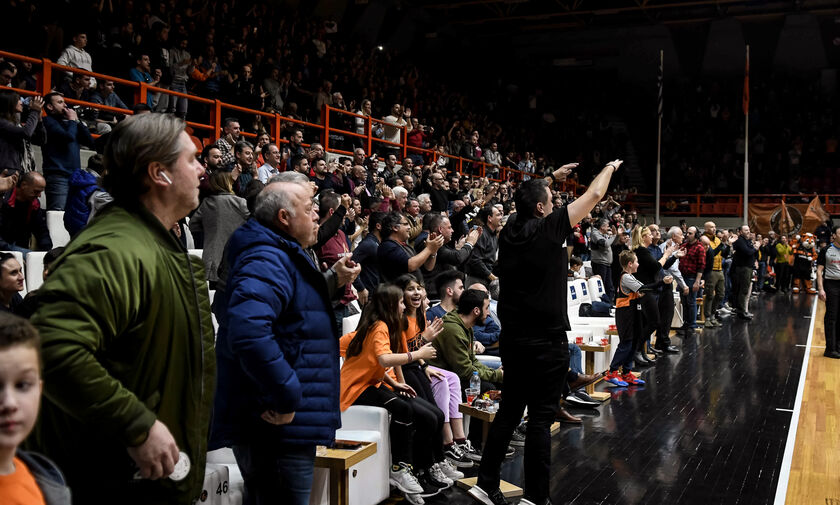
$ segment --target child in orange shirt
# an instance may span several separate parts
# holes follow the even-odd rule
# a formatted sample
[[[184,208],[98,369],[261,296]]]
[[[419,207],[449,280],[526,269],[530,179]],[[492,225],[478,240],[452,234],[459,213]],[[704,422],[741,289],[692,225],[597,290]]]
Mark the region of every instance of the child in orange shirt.
[[[57,467],[43,456],[18,450],[20,445],[32,430],[37,419],[42,387],[38,332],[26,319],[0,311],[0,500],[5,505],[71,505],[70,489],[66,487],[63,476]]]

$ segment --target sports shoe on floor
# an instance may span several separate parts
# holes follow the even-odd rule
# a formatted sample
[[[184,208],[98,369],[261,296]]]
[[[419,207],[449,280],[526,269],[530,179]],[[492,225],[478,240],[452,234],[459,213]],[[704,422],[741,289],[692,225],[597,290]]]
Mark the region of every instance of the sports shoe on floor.
[[[707,318],[704,324],[704,328],[707,328],[712,329],[716,327],[712,318]]]
[[[443,461],[437,464],[442,473],[452,480],[456,481],[464,478],[464,473],[460,472],[449,460],[445,459]]]
[[[463,444],[459,444],[459,448],[464,454],[467,458],[475,462],[477,461],[480,462],[482,458],[482,451],[473,447],[470,440],[466,440]]]
[[[444,455],[447,461],[448,461],[454,466],[458,468],[470,468],[474,466],[474,464],[461,449],[459,444],[454,443],[444,448]]]
[[[523,420],[517,427],[514,431],[510,444],[510,445],[515,446],[524,446],[526,437],[526,428],[527,424]]]
[[[392,466],[389,481],[391,485],[395,487],[405,494],[421,494],[424,490],[411,470],[411,466],[405,463],[398,463],[399,469],[395,471]]]
[[[641,385],[645,384],[645,381],[637,377],[630,372],[627,372],[620,377],[625,382],[630,385]]]
[[[422,497],[426,498],[438,494],[441,490],[446,489],[448,485],[433,478],[429,472],[425,470],[417,470],[416,473],[418,483],[422,486],[424,492],[418,493]]]
[[[575,407],[589,408],[593,408],[599,406],[601,402],[593,401],[587,401],[582,399],[575,395],[571,394],[565,398],[565,402],[569,405]]]
[[[425,505],[425,501],[424,500],[420,495],[416,494],[404,494],[404,496],[407,502],[412,505]]]
[[[438,482],[446,485],[446,488],[450,487],[454,484],[454,480],[447,476],[441,468],[439,463],[434,463],[430,468],[428,472],[429,476],[434,482]]]
[[[476,485],[469,489],[468,494],[474,498],[477,501],[486,505],[510,505],[502,493],[499,488],[486,492],[477,485]]]
[[[628,386],[628,383],[624,381],[618,371],[609,371],[605,377],[605,381],[609,382],[617,386]]]
[[[591,396],[587,394],[585,390],[581,389],[574,391],[572,394],[578,398],[584,401],[591,402],[596,401],[598,400],[594,400]]]

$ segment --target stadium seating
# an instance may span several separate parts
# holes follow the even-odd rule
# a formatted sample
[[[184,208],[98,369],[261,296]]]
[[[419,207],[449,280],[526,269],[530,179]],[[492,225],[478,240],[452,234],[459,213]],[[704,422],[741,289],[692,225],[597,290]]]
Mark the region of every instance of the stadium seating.
[[[43,283],[44,259],[46,252],[31,252],[26,255],[25,264],[25,283],[27,291],[33,291],[39,289]]]
[[[54,247],[62,247],[67,245],[71,238],[64,225],[64,211],[47,211],[47,225],[52,243]]]

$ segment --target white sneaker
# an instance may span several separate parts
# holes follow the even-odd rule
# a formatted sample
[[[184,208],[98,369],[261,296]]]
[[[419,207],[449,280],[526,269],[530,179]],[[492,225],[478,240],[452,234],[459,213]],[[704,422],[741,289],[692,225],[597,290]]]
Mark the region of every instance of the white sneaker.
[[[450,461],[446,460],[442,462],[438,463],[438,465],[441,470],[446,476],[454,481],[464,478],[464,473],[460,472]]]
[[[454,483],[454,480],[447,476],[440,467],[440,463],[436,463],[429,468],[429,474],[434,480],[447,485],[447,487],[451,487]]]
[[[424,498],[417,494],[404,494],[406,501],[412,505],[425,505],[425,503]]]
[[[398,463],[399,467],[399,470],[395,471],[391,468],[389,482],[392,485],[407,495],[410,494],[419,494],[423,492],[423,488],[419,483],[411,471],[410,465],[403,463]]]
[[[467,458],[475,462],[480,462],[482,458],[482,452],[479,450],[473,447],[470,440],[466,440],[464,443],[459,445],[460,450],[462,451]]]

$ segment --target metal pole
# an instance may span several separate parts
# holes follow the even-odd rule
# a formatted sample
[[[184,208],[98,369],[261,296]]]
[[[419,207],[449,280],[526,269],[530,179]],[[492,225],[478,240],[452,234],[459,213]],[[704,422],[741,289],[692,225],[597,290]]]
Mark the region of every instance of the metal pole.
[[[745,117],[745,149],[744,172],[744,193],[743,216],[743,224],[748,225],[748,196],[749,174],[749,170],[748,155],[749,151],[748,147],[749,143],[749,109],[747,107]],[[749,44],[746,47],[746,58],[747,72],[749,68]]]
[[[655,223],[660,224],[661,172],[661,136],[662,114],[661,105],[662,107],[662,88],[665,83],[660,81],[659,85],[658,110],[658,130],[657,151],[656,174],[655,205]],[[660,79],[664,81],[664,50],[660,50]]]

